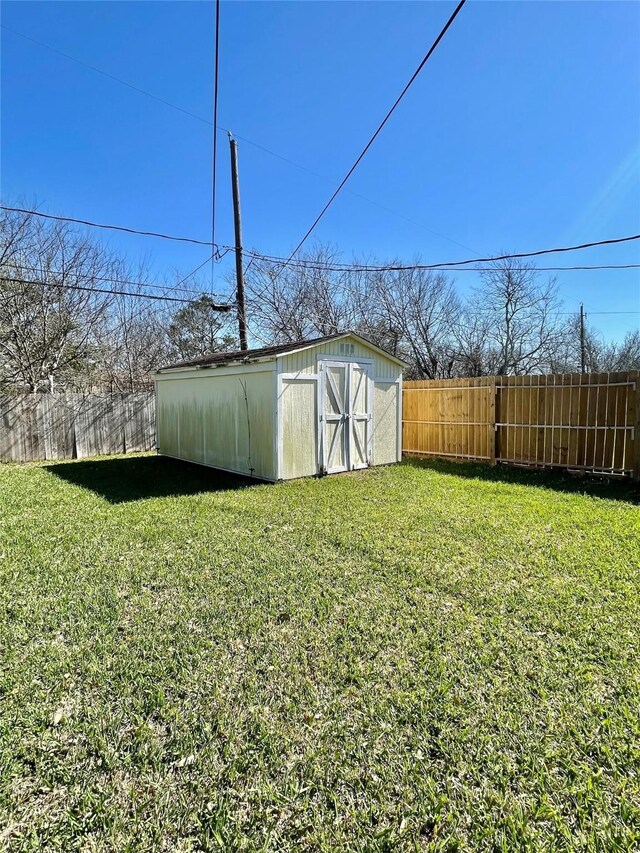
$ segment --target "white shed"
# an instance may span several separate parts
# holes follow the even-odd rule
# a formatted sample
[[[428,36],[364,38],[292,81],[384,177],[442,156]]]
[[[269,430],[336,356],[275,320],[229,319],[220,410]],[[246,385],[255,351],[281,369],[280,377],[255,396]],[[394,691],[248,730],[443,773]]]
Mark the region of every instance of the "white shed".
[[[401,453],[402,370],[407,364],[356,333],[347,332],[307,341],[236,352],[219,353],[161,368],[155,375],[157,415],[157,446],[160,454],[270,481],[340,472],[400,461]]]

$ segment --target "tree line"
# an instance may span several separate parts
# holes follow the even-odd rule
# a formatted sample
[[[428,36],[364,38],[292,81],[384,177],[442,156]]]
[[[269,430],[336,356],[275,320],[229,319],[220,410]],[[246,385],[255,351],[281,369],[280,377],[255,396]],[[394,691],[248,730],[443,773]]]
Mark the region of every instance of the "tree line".
[[[408,361],[410,378],[441,378],[484,375],[575,372],[580,369],[581,348],[579,314],[566,311],[560,298],[557,280],[518,258],[495,262],[480,274],[479,284],[462,296],[451,273],[420,269],[348,270],[336,248],[319,245],[302,256],[296,265],[284,268],[276,262],[254,256],[247,264],[245,278],[250,335],[255,346],[296,341],[352,329]],[[235,313],[222,314],[195,275],[184,278],[176,272],[163,284],[155,283],[144,262],[133,262],[101,242],[95,235],[67,224],[3,210],[0,223],[0,388],[27,391],[83,390],[124,391],[151,388],[153,372],[158,366],[238,346]],[[640,332],[628,333],[622,341],[606,341],[593,325],[586,323],[584,343],[586,369],[590,372],[640,369]],[[185,297],[184,304],[167,300]],[[380,266],[400,266],[396,260]],[[143,299],[144,294],[162,299]]]
[[[518,259],[497,260],[480,273],[480,283],[462,297],[452,273],[421,269],[352,270],[342,267],[338,251],[322,245],[303,257],[305,262],[296,267],[284,267],[271,261],[252,260],[247,271],[245,285],[252,330],[265,342],[282,343],[331,334],[351,328],[409,362],[408,378],[433,379],[489,375],[579,372],[581,365],[581,340],[579,312],[567,312],[560,297],[557,278],[543,275],[534,264]],[[593,324],[584,324],[584,365],[588,372],[605,372],[640,368],[640,331],[629,332],[621,342],[606,341]],[[383,266],[398,267],[401,262],[393,260]]]
[[[113,392],[152,389],[152,373],[160,366],[235,345],[234,337],[228,333],[228,321],[214,308],[216,302],[205,291],[193,296],[175,288],[179,276],[173,273],[173,283],[156,284],[144,262],[135,263],[106,246],[100,239],[66,223],[45,220],[25,214],[3,211],[0,221],[0,387],[25,391],[90,390]],[[198,282],[192,277],[181,284],[196,291]],[[184,297],[184,304],[164,300]]]

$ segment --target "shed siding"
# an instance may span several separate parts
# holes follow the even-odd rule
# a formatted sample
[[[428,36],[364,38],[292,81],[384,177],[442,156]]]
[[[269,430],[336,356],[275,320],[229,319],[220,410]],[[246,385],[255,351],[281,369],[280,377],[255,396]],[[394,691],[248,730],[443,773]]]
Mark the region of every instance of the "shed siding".
[[[283,380],[280,400],[283,423],[282,432],[282,449],[280,477],[286,479],[316,475],[318,471],[317,454],[317,432],[318,424],[316,382],[312,380],[300,380],[291,381]]]
[[[260,372],[246,372],[233,375],[211,375],[195,378],[162,378],[157,385],[158,451],[163,454],[267,479],[276,479],[274,451],[275,431],[275,411],[273,370]]]
[[[282,356],[282,372],[299,374],[303,373],[312,374],[317,373],[317,360],[326,357],[344,358],[345,354],[340,349],[340,344],[349,343],[354,344],[354,353],[347,357],[373,359],[373,372],[376,377],[397,378],[401,373],[401,368],[394,362],[358,341],[348,337],[341,340],[334,341],[294,353]]]
[[[307,349],[299,352],[281,356],[282,371],[285,373],[302,374],[315,374],[317,369],[316,353],[316,349]]]
[[[398,461],[398,407],[400,403],[401,386],[394,382],[376,382],[374,387],[373,430],[373,464],[378,465],[392,463]]]

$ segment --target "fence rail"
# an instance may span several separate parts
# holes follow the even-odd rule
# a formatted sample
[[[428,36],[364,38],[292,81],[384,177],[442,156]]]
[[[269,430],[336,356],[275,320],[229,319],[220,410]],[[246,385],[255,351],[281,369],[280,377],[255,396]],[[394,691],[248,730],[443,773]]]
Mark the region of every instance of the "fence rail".
[[[155,446],[155,400],[153,392],[132,392],[105,395],[70,393],[55,394],[0,395],[0,462],[21,462],[39,460],[89,457],[97,455],[152,450]]]
[[[640,477],[640,397],[638,372],[499,377],[471,379],[405,382],[403,392],[403,452],[410,455],[463,459],[537,467],[557,467],[600,473]]]

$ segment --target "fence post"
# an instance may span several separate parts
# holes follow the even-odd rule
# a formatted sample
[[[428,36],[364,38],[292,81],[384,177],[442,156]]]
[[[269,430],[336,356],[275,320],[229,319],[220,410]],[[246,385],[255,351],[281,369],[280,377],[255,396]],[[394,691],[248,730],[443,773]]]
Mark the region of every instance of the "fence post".
[[[493,393],[493,405],[491,413],[493,424],[493,446],[491,460],[493,465],[496,465],[498,460],[502,455],[502,449],[500,446],[500,427],[497,425],[502,422],[502,376],[493,376],[491,380],[491,386]]]
[[[491,433],[490,436],[490,464],[496,466],[496,458],[500,456],[499,439],[499,431],[496,426],[499,419],[499,405],[498,398],[499,388],[496,387],[496,376],[490,378],[490,392],[491,396],[489,416]]]

